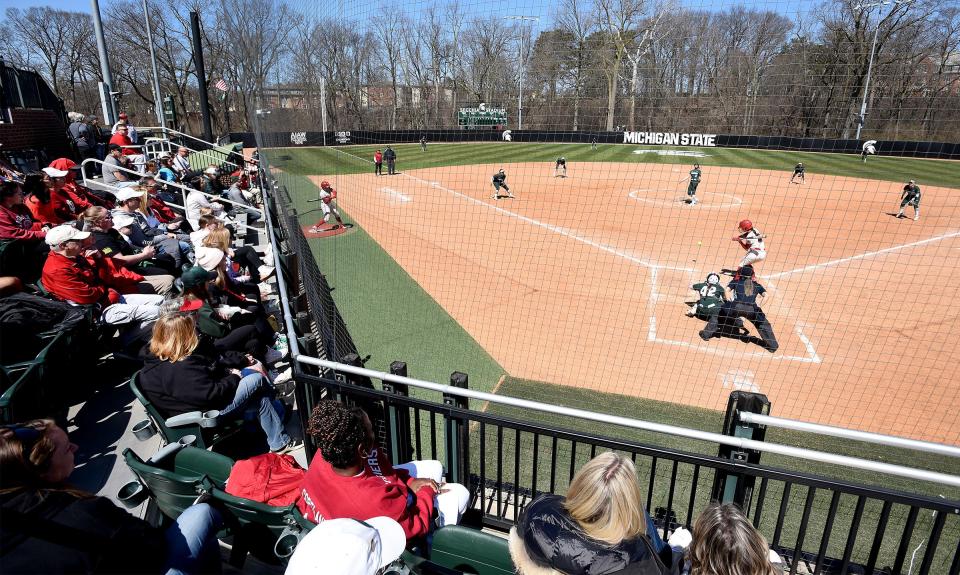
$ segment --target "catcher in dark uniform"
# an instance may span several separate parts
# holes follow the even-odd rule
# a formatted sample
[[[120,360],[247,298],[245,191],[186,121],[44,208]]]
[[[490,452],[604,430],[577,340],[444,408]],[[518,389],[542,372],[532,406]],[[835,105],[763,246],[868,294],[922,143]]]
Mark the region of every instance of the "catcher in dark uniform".
[[[743,319],[750,321],[756,328],[760,336],[762,346],[771,353],[775,352],[779,346],[772,328],[763,311],[756,302],[757,296],[763,297],[766,291],[764,287],[754,280],[754,269],[749,265],[741,267],[734,279],[727,285],[732,295],[732,299],[722,304],[718,313],[712,316],[703,330],[698,333],[702,339],[708,340],[716,335],[718,331],[726,335],[738,335],[742,337],[747,337],[739,334]]]
[[[904,209],[907,205],[911,205],[914,210],[914,219],[915,221],[919,219],[919,206],[921,198],[921,190],[914,180],[910,180],[904,187],[901,197],[901,201],[899,211],[897,215],[898,219],[904,217]]]
[[[723,287],[720,283],[720,278],[719,274],[711,272],[706,278],[704,282],[696,283],[691,286],[691,289],[697,292],[699,296],[697,300],[685,314],[689,317],[697,317],[703,319],[708,319],[720,312],[722,304],[726,301],[726,295]]]
[[[504,169],[501,169],[492,176],[492,184],[496,191],[492,198],[495,199],[499,199],[502,197],[516,198],[511,192],[509,188],[505,182],[506,176]],[[501,188],[508,193],[504,197],[500,192]]]

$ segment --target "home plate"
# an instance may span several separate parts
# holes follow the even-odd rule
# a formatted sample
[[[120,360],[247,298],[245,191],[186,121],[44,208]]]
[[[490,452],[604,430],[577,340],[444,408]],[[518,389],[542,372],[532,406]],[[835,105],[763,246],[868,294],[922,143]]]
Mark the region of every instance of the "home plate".
[[[403,202],[409,202],[413,200],[410,197],[399,192],[391,188],[384,187],[379,190],[385,194],[392,199],[396,201]]]

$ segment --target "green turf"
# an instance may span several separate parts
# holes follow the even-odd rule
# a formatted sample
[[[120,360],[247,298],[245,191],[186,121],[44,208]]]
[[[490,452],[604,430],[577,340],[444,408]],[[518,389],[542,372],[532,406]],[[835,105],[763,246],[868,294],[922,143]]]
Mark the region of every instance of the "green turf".
[[[349,233],[326,239],[314,238],[309,240],[313,254],[333,291],[333,297],[362,356],[371,355],[365,367],[387,371],[392,360],[407,361],[409,377],[447,383],[452,372],[459,371],[469,374],[471,389],[490,391],[504,372],[503,368],[456,322],[361,228],[356,227]],[[320,218],[319,204],[306,201],[316,197],[317,187],[304,177],[285,174],[281,176],[299,213],[301,225],[310,225]],[[348,222],[352,222],[348,214],[344,214]]]
[[[595,151],[587,144],[467,143],[430,145],[427,152],[422,152],[417,144],[396,145],[398,170],[407,170],[445,166],[479,164],[505,164],[513,162],[551,162],[561,155],[566,157],[571,171],[575,171],[579,162],[621,162],[655,164],[689,165],[696,161],[705,167],[718,166],[778,170],[791,174],[795,163],[802,162],[806,165],[808,184],[819,174],[898,182],[916,179],[922,187],[926,185],[960,188],[960,162],[880,156],[870,158],[867,163],[860,162],[859,155],[721,148],[682,148],[633,145],[602,145]],[[270,164],[291,173],[306,175],[322,174],[326,175],[359,173],[372,170],[372,159],[376,146],[350,146],[335,148],[282,148],[269,151]],[[635,149],[681,150],[705,152],[709,157],[697,158],[632,153]]]

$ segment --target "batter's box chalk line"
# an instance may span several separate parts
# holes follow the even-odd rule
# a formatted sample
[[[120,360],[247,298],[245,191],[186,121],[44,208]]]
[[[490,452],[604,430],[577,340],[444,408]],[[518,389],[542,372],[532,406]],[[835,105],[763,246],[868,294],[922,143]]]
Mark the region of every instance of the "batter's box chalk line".
[[[724,373],[718,374],[721,380],[722,389],[732,389],[757,393],[761,393],[761,387],[754,381],[755,375],[753,371],[742,369],[733,369]]]
[[[668,207],[672,208],[685,207],[687,197],[684,192],[679,192],[671,190],[643,188],[630,191],[628,197],[634,200],[659,207]],[[697,204],[689,207],[699,209],[732,209],[741,206],[743,202],[742,198],[729,194],[710,192],[702,192],[697,194]],[[642,195],[650,192],[657,194],[667,194],[672,196],[676,199],[670,199],[654,197],[653,199]],[[722,199],[721,203],[714,203],[713,199]]]
[[[402,203],[411,202],[412,198],[392,188],[386,187],[380,188],[380,192],[385,194],[389,198],[394,201],[397,201]]]
[[[655,311],[656,303],[660,296],[658,288],[659,268],[654,266],[651,270],[651,286],[650,291],[648,341],[659,344],[690,349],[709,354],[729,356],[732,352],[728,349],[723,349],[711,346],[707,343],[693,343],[686,341],[675,340],[659,337],[657,333],[657,319]],[[796,356],[765,352],[752,352],[736,353],[741,357],[756,357],[779,361],[789,361],[818,364],[823,362],[809,338],[803,331],[803,325],[797,322],[793,328],[798,338],[804,346],[807,352],[807,356]]]

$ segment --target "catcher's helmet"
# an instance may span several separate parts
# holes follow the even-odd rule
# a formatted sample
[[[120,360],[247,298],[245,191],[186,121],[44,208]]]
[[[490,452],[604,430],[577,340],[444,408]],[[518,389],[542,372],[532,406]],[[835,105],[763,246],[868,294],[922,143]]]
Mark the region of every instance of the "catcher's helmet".
[[[753,225],[751,221],[746,219],[745,219],[739,222],[739,229],[743,230],[744,231],[748,231],[753,229]]]
[[[712,285],[716,285],[720,283],[720,277],[717,273],[711,272],[707,277],[706,279],[707,283]]]
[[[325,181],[321,181],[320,186],[322,188],[328,188],[330,187],[330,183],[328,181],[324,180]]]
[[[748,264],[749,265],[742,266],[738,271],[738,276],[746,278],[750,278],[754,277],[754,270],[752,266]]]

